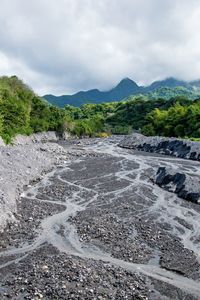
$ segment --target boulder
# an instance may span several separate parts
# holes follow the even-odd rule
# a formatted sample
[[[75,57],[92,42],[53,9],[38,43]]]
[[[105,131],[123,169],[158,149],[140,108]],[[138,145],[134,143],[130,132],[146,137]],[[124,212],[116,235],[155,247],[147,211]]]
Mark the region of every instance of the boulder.
[[[5,144],[2,138],[0,136],[0,147],[5,146]]]
[[[179,173],[181,172],[176,172],[173,170],[169,168],[164,167],[160,167],[157,172],[155,180],[156,184],[157,184],[161,187],[171,192],[172,192],[176,193],[179,197],[184,199],[195,203],[200,204],[200,181],[198,177],[192,177],[187,174]]]

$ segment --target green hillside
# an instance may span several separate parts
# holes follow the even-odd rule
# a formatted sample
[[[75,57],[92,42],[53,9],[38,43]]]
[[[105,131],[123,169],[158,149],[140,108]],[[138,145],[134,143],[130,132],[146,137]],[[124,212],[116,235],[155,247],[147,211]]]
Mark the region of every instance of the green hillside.
[[[142,127],[142,132],[146,135],[156,135],[174,137],[187,137],[200,138],[200,100],[196,100],[192,103],[188,103],[187,106],[180,102],[176,102],[175,104],[171,106],[167,109],[163,110],[159,108],[156,108],[146,115],[145,119],[147,124]]]
[[[17,134],[24,134],[28,135],[34,132],[44,131],[49,130],[59,130],[64,122],[64,111],[55,107],[48,105],[44,100],[40,98],[28,87],[20,80],[15,76],[9,77],[0,77],[0,134],[6,142],[10,142],[12,137],[13,137]]]
[[[200,97],[200,89],[187,88],[185,87],[180,86],[178,87],[171,88],[167,87],[162,87],[146,94],[149,99],[158,99],[160,98],[168,100],[175,97],[182,96],[183,96],[189,99],[194,100]]]

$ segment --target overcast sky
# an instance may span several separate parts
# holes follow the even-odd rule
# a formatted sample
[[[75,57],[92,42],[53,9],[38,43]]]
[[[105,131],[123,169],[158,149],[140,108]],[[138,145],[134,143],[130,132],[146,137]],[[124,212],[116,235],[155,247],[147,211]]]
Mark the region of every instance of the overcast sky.
[[[155,80],[171,76],[187,80],[200,79],[200,0],[0,0],[0,75],[11,75],[15,74],[21,78],[39,94],[53,93],[57,95],[71,93],[96,87],[103,90],[109,89],[124,77],[129,77],[141,84],[147,84]]]

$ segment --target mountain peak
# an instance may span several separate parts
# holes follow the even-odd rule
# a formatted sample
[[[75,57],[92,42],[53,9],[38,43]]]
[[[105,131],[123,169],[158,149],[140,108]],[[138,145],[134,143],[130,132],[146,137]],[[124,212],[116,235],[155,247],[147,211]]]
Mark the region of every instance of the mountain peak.
[[[119,83],[117,86],[117,87],[122,86],[127,86],[125,87],[129,86],[132,86],[137,87],[135,86],[139,87],[138,86],[134,81],[127,77],[125,78],[123,78]]]

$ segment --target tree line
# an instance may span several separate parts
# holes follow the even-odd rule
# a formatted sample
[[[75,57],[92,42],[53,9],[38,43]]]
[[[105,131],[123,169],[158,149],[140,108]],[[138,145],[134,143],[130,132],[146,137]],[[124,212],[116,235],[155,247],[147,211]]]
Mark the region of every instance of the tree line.
[[[165,99],[151,99],[146,95],[132,96],[120,102],[110,102],[98,104],[85,104],[80,107],[76,107],[68,105],[63,109],[50,105],[43,99],[37,96],[34,92],[15,76],[9,77],[0,77],[0,134],[6,143],[10,143],[13,137],[17,134],[23,134],[28,135],[37,132],[52,130],[59,132],[68,131],[73,135],[79,137],[105,137],[111,134],[129,134],[134,130],[138,130],[147,135],[156,135],[195,138],[200,138],[200,100],[191,100],[184,96],[173,97],[169,100]]]

